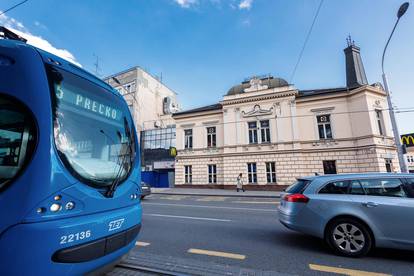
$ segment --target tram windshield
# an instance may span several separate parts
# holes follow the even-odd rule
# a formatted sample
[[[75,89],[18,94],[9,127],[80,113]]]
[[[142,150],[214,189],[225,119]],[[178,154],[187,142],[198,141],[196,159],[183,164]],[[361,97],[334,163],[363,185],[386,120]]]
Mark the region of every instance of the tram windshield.
[[[133,123],[129,115],[128,107],[120,98],[101,87],[68,72],[55,68],[49,68],[48,72],[52,93],[54,117],[54,139],[57,150],[64,164],[74,176],[84,183],[99,187],[111,185],[115,182],[119,183],[126,179],[132,168],[135,157],[135,144],[133,130]]]

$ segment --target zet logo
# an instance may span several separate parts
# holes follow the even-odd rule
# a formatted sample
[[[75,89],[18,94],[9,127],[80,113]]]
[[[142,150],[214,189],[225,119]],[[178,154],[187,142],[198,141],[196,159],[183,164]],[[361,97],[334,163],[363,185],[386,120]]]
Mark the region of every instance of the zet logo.
[[[109,222],[108,226],[109,226],[108,232],[109,231],[113,231],[121,228],[123,223],[126,220],[123,218],[121,219],[120,219]]]

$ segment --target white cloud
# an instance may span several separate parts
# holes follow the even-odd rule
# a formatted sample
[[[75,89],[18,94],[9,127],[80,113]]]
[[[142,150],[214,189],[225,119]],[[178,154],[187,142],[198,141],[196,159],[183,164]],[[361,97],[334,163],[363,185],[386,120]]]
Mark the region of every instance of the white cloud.
[[[43,29],[47,29],[47,27],[45,25],[38,21],[35,21],[34,24],[35,26]]]
[[[184,8],[188,8],[195,4],[197,4],[198,0],[174,0],[177,4]]]
[[[62,58],[71,62],[79,66],[82,66],[76,60],[76,59],[72,53],[65,49],[61,49],[54,47],[51,43],[39,36],[34,35],[30,33],[28,29],[20,22],[12,18],[5,15],[0,15],[0,24],[11,30],[23,38],[27,39],[27,43],[31,45],[51,53]]]
[[[254,0],[242,0],[239,4],[239,6],[238,4],[239,9],[245,9],[249,10],[251,8],[253,1]]]

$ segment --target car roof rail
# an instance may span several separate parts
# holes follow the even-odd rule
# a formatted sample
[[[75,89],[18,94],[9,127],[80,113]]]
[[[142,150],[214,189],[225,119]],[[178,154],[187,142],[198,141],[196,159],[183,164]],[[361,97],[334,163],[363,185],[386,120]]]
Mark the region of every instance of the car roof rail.
[[[22,37],[10,30],[3,26],[0,26],[0,38],[12,40],[15,40],[20,41],[26,43],[27,41],[28,40]]]

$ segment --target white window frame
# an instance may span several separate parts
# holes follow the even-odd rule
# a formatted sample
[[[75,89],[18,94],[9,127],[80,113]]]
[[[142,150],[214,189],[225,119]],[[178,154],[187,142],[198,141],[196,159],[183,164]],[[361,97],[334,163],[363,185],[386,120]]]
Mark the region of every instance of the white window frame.
[[[248,164],[247,162],[247,167],[248,183],[251,184],[256,184],[258,183],[257,178],[257,163],[255,162],[249,162]],[[255,168],[255,170],[252,169]]]
[[[276,163],[274,162],[265,162],[266,172],[266,180],[268,184],[272,184],[276,183]],[[270,178],[270,182],[268,181]]]
[[[207,168],[208,172],[208,183],[211,184],[217,184],[217,165],[215,164],[208,164]],[[211,167],[211,171],[210,169]]]
[[[184,180],[185,184],[192,184],[192,165],[185,165],[184,168],[184,177],[185,175]]]
[[[192,149],[193,147],[193,129],[184,129],[184,149]],[[187,135],[186,133],[187,131],[191,131],[191,135]]]
[[[259,121],[260,139],[261,143],[265,144],[266,143],[271,143],[271,133],[270,124],[270,120],[266,119]],[[266,122],[267,120],[268,126],[266,127],[262,127],[262,122]],[[262,133],[265,133],[264,137],[263,137]],[[266,138],[265,140],[263,139]]]
[[[271,130],[270,119],[261,119],[263,120],[249,121],[247,122],[248,134],[248,143],[251,144],[267,144],[271,143]],[[267,120],[268,126],[269,127],[263,127],[262,129],[262,122],[266,122]],[[250,139],[250,134],[252,133],[252,137],[257,137],[256,138],[256,140],[252,142]],[[254,123],[256,124],[256,128],[250,128],[250,123]],[[263,129],[265,133],[264,137],[263,138],[262,131]],[[255,136],[253,134],[257,134]],[[266,138],[265,140],[263,139]]]
[[[316,122],[317,136],[319,140],[326,140],[333,139],[334,137],[333,128],[332,115],[329,113],[325,113],[327,114],[318,114],[315,116],[316,120]],[[318,122],[318,117],[323,117],[321,116],[326,116],[329,118],[329,122]],[[331,137],[327,137],[326,125],[330,124]],[[324,133],[324,137],[320,137],[319,126],[322,125],[323,127]]]
[[[376,109],[375,112],[375,119],[377,127],[378,133],[379,135],[384,136],[385,136],[385,130],[384,119],[382,110],[378,109]]]
[[[207,137],[207,148],[213,148],[217,147],[217,128],[214,126],[208,126],[210,127],[206,127]],[[213,133],[209,133],[209,129],[214,129],[214,131]],[[209,140],[211,140],[211,144],[209,147]],[[213,143],[214,140],[214,145]]]
[[[259,142],[258,126],[257,121],[249,121],[248,123],[247,121],[248,127],[248,143],[251,144],[258,144]],[[250,138],[250,136],[251,132],[254,139],[254,137],[256,138],[255,141],[251,141]],[[250,128],[250,124],[251,124],[254,123],[256,124],[256,127],[254,128]],[[253,135],[254,134],[256,135]]]

